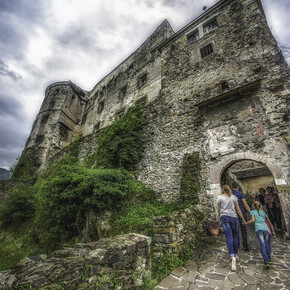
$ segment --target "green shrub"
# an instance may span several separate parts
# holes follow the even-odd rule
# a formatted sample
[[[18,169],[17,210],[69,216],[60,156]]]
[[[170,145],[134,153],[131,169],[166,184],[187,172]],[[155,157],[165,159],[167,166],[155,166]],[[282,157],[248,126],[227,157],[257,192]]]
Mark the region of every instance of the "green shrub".
[[[144,148],[144,131],[146,122],[143,117],[141,108],[137,106],[129,109],[127,113],[121,116],[120,118],[110,125],[101,130],[98,139],[98,145],[96,150],[90,157],[86,159],[89,166],[95,165],[95,167],[104,168],[124,168],[130,170],[134,169],[134,167],[141,158]]]
[[[154,198],[150,198],[152,199],[141,203],[139,199],[136,204],[127,205],[125,209],[121,212],[118,212],[114,218],[112,225],[114,233],[120,234],[130,232],[136,232],[151,236],[153,236],[153,231],[154,217],[159,216],[166,215],[170,215],[174,211],[183,208],[184,205],[176,202],[169,203],[158,201]]]
[[[49,232],[49,240],[57,239],[64,242],[79,234],[83,226],[85,219],[85,213],[91,209],[95,212],[99,213],[105,210],[116,210],[122,207],[125,201],[132,197],[137,183],[132,174],[125,170],[119,169],[89,169],[82,165],[75,163],[74,165],[62,164],[55,168],[49,176],[39,184],[39,189],[38,198],[41,209],[38,223],[43,223]]]
[[[33,218],[35,211],[35,188],[32,186],[24,183],[20,183],[19,185],[15,187],[9,197],[4,203],[0,210],[0,223],[2,228],[7,228],[13,226],[21,226],[25,222]]]

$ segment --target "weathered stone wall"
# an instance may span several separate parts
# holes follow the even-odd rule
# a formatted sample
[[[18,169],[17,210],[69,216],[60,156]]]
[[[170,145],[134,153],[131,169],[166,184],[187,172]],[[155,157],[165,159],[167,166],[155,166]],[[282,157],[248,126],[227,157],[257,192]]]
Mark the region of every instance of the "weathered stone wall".
[[[175,212],[170,216],[164,216],[156,217],[154,221],[154,235],[153,239],[155,243],[153,248],[154,254],[158,256],[166,250],[170,253],[178,254],[184,249],[188,248],[190,244],[195,244],[204,234],[204,227],[203,223],[204,217],[193,205],[187,209]]]
[[[89,92],[84,91],[71,82],[61,82],[50,85],[46,90],[45,97],[39,113],[37,116],[30,135],[27,141],[25,149],[33,147],[37,149],[41,153],[39,157],[41,166],[40,169],[44,168],[48,164],[49,160],[66,146],[72,142],[75,135],[88,135],[94,133],[94,131],[111,123],[116,118],[127,111],[128,108],[139,102],[145,104],[152,101],[159,96],[161,87],[161,72],[160,55],[155,48],[174,33],[169,23],[165,20],[145,42],[130,56],[108,75],[105,77]]]
[[[205,188],[200,195],[201,204],[213,210],[216,196],[220,193],[220,180],[223,170],[233,162],[238,161],[235,154],[240,154],[240,160],[247,159],[261,162],[270,169],[276,180],[276,184],[289,184],[288,123],[287,99],[289,99],[289,69],[286,65],[271,33],[262,12],[259,8],[257,1],[251,0],[245,1],[238,0],[234,1],[221,1],[217,6],[177,33],[160,48],[162,52],[162,84],[161,97],[154,105],[148,114],[149,123],[148,130],[149,141],[139,168],[139,179],[154,188],[163,199],[170,199],[179,195],[182,163],[185,154],[200,152],[201,158],[201,173]],[[196,29],[201,30],[214,17],[219,25],[207,34],[200,34],[200,38],[191,44],[187,43],[187,36]],[[201,48],[212,43],[213,52],[205,57],[201,57]],[[219,167],[220,162],[225,167]],[[284,211],[288,210],[286,205]]]
[[[161,72],[160,55],[155,48],[168,38],[174,33],[166,19],[143,44],[130,56],[125,60],[113,71],[98,83],[89,94],[88,98],[88,102],[85,108],[84,115],[85,121],[81,129],[84,135],[90,134],[97,128],[101,128],[109,124],[117,117],[127,111],[127,109],[136,103],[141,102],[145,104],[155,99],[159,96],[161,87]],[[143,82],[139,79],[144,77]]]
[[[215,200],[220,191],[220,181],[223,171],[230,165],[240,160],[252,160],[257,161],[268,167],[274,177],[275,183],[281,197],[284,213],[289,207],[288,201],[289,189],[289,97],[290,93],[289,78],[289,69],[267,25],[259,0],[222,0],[175,34],[165,20],[152,35],[138,50],[95,86],[93,90],[84,95],[85,101],[82,109],[73,111],[82,113],[80,125],[76,125],[73,132],[94,136],[96,129],[104,127],[130,106],[141,100],[149,105],[145,108],[145,114],[148,120],[146,146],[144,156],[138,167],[138,179],[155,190],[163,200],[171,200],[179,197],[182,177],[182,165],[186,156],[198,151],[200,158],[200,178],[202,182],[198,198],[200,203],[209,212],[214,213]],[[64,143],[57,142],[60,132],[60,122],[47,124],[46,138],[51,144],[50,148],[39,146],[38,150],[47,158],[60,150]],[[138,78],[147,73],[144,83]],[[198,32],[199,36],[194,39],[189,37]],[[37,136],[41,129],[37,129],[32,135]],[[71,122],[62,121],[69,127]],[[66,102],[63,95],[62,108]],[[53,121],[60,120],[60,115]],[[120,94],[126,86],[124,94]],[[87,152],[84,145],[83,153]]]
[[[51,157],[55,156],[58,153],[66,146],[73,141],[75,134],[80,133],[81,120],[84,106],[86,102],[85,93],[75,85],[70,82],[60,82],[49,86],[46,90],[45,98],[35,121],[30,135],[27,141],[25,149],[26,150],[33,148],[39,152],[38,157],[40,165],[40,168],[44,168]]]
[[[53,252],[48,258],[43,256],[37,257],[38,261],[34,261],[33,259],[25,258],[18,263],[11,269],[0,273],[0,289],[28,289],[30,287],[34,289],[77,289],[93,289],[97,286],[104,286],[104,289],[137,289],[142,283],[143,276],[151,277],[151,263],[150,248],[151,238],[136,234],[127,234],[108,239],[103,239],[98,241],[85,244],[79,244],[74,248],[65,248],[61,250]]]

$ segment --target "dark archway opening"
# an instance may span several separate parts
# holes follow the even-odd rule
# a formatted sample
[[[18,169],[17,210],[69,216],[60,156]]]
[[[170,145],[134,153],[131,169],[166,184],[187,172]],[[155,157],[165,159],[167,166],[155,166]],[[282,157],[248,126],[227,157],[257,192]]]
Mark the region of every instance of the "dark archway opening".
[[[268,213],[269,217],[270,218],[277,233],[281,232],[285,233],[286,229],[282,208],[275,182],[274,178],[270,170],[263,164],[259,162],[251,160],[240,160],[228,166],[223,172],[221,178],[221,185],[227,184],[230,185],[234,182],[238,183],[240,187],[240,191],[243,192],[251,209],[253,206],[253,202],[256,200],[260,201],[263,205],[264,211]],[[261,188],[265,190],[270,187],[272,190],[272,192],[278,196],[272,204],[266,204],[265,200],[266,200],[265,196],[261,190]]]

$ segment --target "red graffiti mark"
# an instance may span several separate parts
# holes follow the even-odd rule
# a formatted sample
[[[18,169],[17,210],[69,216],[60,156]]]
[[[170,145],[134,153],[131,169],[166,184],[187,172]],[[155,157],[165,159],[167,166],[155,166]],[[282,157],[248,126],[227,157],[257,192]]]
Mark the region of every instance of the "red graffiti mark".
[[[264,135],[262,126],[259,122],[256,127],[257,127],[257,133],[255,135],[256,138],[263,137]]]

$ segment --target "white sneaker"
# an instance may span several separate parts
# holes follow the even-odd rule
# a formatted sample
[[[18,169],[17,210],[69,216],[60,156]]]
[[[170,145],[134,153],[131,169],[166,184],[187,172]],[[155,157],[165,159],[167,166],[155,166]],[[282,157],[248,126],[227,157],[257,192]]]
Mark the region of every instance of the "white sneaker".
[[[237,262],[240,260],[239,256],[237,256],[239,255],[235,256]]]
[[[236,257],[232,257],[231,265],[231,269],[232,271],[236,271]]]

